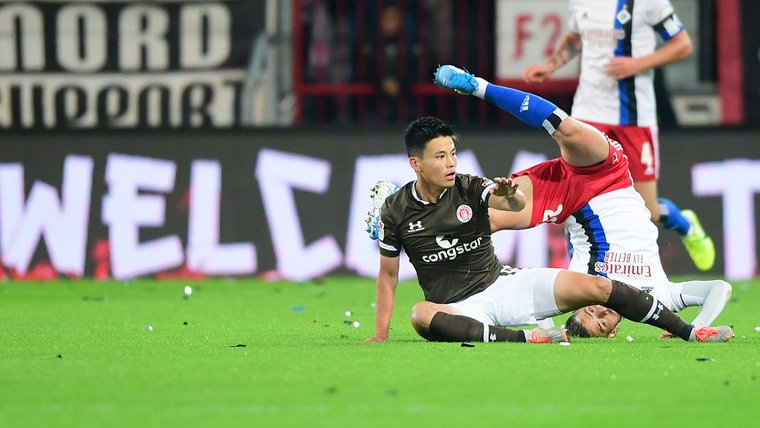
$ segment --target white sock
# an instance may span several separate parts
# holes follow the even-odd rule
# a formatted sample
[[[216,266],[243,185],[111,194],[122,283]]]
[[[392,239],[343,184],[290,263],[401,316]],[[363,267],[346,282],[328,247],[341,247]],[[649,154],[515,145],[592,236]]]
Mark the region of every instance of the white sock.
[[[484,99],[487,85],[490,83],[484,79],[479,77],[475,77],[475,78],[478,83],[478,87],[472,94],[472,95],[482,99]]]
[[[714,280],[710,281],[690,281],[683,283],[682,295],[681,298],[688,307],[694,304],[701,304],[702,308],[692,323],[697,328],[711,325],[715,319],[719,316],[732,294],[732,288],[730,284],[721,280]]]

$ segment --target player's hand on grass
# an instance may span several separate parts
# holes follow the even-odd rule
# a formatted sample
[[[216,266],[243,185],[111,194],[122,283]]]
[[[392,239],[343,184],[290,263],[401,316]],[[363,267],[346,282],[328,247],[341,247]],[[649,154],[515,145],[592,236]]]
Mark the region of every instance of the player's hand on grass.
[[[382,338],[377,336],[373,336],[373,337],[366,339],[365,342],[383,342],[387,341],[387,336],[386,338]]]
[[[659,337],[661,339],[667,339],[676,338],[676,336],[671,333],[666,331],[667,332],[663,332]]]

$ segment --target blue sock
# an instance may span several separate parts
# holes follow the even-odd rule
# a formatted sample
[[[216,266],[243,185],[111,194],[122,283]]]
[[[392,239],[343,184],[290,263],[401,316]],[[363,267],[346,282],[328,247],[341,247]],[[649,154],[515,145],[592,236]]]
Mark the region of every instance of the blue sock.
[[[566,113],[551,102],[537,95],[506,87],[495,85],[489,83],[486,88],[484,98],[501,109],[509,113],[525,123],[533,127],[543,127],[550,135],[554,133],[561,122],[567,117]]]
[[[658,198],[660,214],[660,219],[659,223],[663,225],[667,229],[675,229],[681,236],[685,236],[688,232],[691,226],[690,222],[682,215],[680,209],[671,201],[665,198]]]

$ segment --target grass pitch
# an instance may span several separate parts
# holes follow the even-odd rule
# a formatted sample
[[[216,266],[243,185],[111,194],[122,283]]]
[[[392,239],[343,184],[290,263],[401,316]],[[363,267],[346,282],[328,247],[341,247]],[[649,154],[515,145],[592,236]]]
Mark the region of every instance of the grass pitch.
[[[659,330],[625,320],[616,339],[575,339],[570,346],[495,343],[491,344],[427,343],[415,334],[408,321],[409,309],[422,295],[415,282],[400,283],[390,338],[388,343],[364,343],[374,330],[374,280],[362,278],[328,278],[320,282],[295,283],[240,280],[97,282],[93,281],[23,282],[0,284],[0,427],[211,427],[234,426],[268,427],[533,426],[666,426],[671,427],[754,426],[760,416],[760,311],[760,280],[733,283],[734,296],[716,323],[734,326],[737,337],[729,344],[704,344],[658,339]],[[697,314],[691,307],[681,314],[689,321]],[[185,285],[193,287],[191,296],[184,293]]]

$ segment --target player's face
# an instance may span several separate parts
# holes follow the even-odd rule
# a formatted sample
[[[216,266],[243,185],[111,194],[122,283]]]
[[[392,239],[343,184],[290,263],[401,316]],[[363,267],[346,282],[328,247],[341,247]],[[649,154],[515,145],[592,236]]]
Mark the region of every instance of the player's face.
[[[451,137],[438,137],[429,141],[425,147],[422,157],[417,160],[418,164],[418,170],[424,180],[430,185],[442,187],[450,187],[454,186],[457,162],[455,145]]]
[[[576,317],[578,321],[589,333],[593,337],[614,337],[617,333],[617,327],[622,317],[615,311],[600,305],[590,305],[582,308],[576,311]]]

